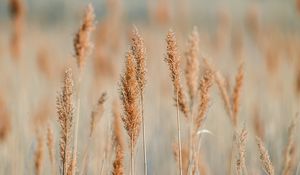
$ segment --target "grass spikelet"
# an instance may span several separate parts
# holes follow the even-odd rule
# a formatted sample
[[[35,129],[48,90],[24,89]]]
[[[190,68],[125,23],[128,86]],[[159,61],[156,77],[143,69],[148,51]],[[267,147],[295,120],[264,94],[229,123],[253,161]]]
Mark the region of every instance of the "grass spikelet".
[[[220,72],[216,72],[214,77],[215,77],[216,82],[218,86],[218,88],[220,92],[222,99],[224,103],[225,109],[230,119],[230,120],[234,126],[233,114],[230,100],[227,90],[225,86],[225,82],[223,77],[221,76]]]
[[[296,147],[295,137],[294,139],[296,129],[296,125],[298,118],[299,117],[295,117],[291,122],[288,129],[288,141],[285,149],[284,156],[284,160],[283,164],[282,175],[289,175],[293,173],[293,169],[296,162],[296,155],[295,151]]]
[[[101,118],[104,111],[104,107],[103,105],[106,100],[106,95],[107,97],[106,93],[102,93],[102,94],[98,100],[97,104],[94,110],[92,111],[91,116],[90,128],[90,132],[89,136],[92,137],[95,129],[95,127],[98,122]]]
[[[264,146],[262,140],[258,137],[256,137],[256,139],[260,155],[260,157],[261,163],[263,167],[265,172],[267,172],[265,173],[269,175],[273,175],[275,174],[274,172],[274,168],[271,161],[267,150]]]
[[[133,56],[131,52],[128,52],[126,56],[126,63],[124,75],[121,78],[121,100],[123,104],[124,114],[122,117],[123,123],[128,135],[130,139],[131,159],[131,174],[134,174],[134,151],[138,136],[139,136],[140,131],[141,119],[138,108],[138,97],[139,93],[138,86],[135,64]]]
[[[57,108],[58,118],[61,130],[60,137],[60,155],[62,167],[62,173],[63,175],[67,174],[67,172],[70,162],[70,154],[71,150],[70,146],[71,140],[71,134],[73,119],[73,109],[74,111],[73,104],[73,85],[72,74],[71,69],[67,69],[65,72],[64,79],[64,84],[62,88],[62,91],[57,98]]]
[[[90,37],[91,33],[94,29],[94,22],[95,18],[93,6],[90,4],[89,4],[86,9],[85,14],[83,20],[83,22],[75,36],[73,44],[74,44],[75,56],[77,61],[77,65],[80,71],[82,71],[86,61],[86,59],[89,53],[91,48],[91,44]]]
[[[239,105],[241,93],[241,89],[243,84],[244,75],[243,64],[242,62],[239,67],[238,72],[236,76],[236,82],[233,93],[233,100],[232,104],[233,116],[233,120],[234,126],[236,126],[238,121],[237,121],[238,119]]]
[[[174,99],[176,103],[181,111],[182,111],[186,118],[188,118],[189,112],[189,108],[186,102],[186,101],[182,86],[180,83],[180,61],[179,55],[177,50],[178,50],[176,41],[175,34],[172,30],[170,30],[167,35],[166,41],[167,45],[167,54],[165,58],[165,62],[168,64],[170,72],[170,75],[173,83],[174,91]],[[177,104],[177,100],[178,100],[178,104]]]
[[[113,163],[113,169],[112,174],[115,175],[123,175],[124,173],[124,163],[123,165],[124,157],[124,143],[122,135],[121,125],[121,121],[120,112],[118,108],[118,104],[114,103],[113,107],[114,125],[114,136],[115,154],[115,159]]]
[[[205,118],[205,115],[208,109],[209,101],[210,101],[209,92],[210,87],[212,86],[213,76],[212,72],[210,70],[206,70],[204,73],[204,74],[200,81],[199,90],[200,101],[198,109],[198,115],[196,118],[195,123],[196,127],[196,131],[200,128],[202,123]]]
[[[198,59],[199,53],[199,35],[196,27],[195,26],[192,33],[189,37],[187,47],[187,51],[185,52],[186,62],[185,74],[186,80],[187,85],[191,103],[193,103],[197,90],[198,81],[199,67],[199,63]]]
[[[237,174],[240,175],[247,174],[246,163],[245,157],[246,155],[246,142],[248,133],[245,127],[245,125],[242,130],[239,134],[237,140],[237,145],[238,153],[236,162],[237,170]]]

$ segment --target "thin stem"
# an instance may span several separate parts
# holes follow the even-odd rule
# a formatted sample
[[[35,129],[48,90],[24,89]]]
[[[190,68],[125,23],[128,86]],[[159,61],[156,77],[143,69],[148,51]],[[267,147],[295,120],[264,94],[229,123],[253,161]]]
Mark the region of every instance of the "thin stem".
[[[234,154],[234,149],[235,151],[234,146],[236,145],[234,145],[236,138],[236,136],[234,132],[233,135],[232,141],[231,152],[230,159],[229,164],[230,162],[229,169],[229,173],[227,174],[231,175],[233,173],[232,170],[232,166],[235,152]],[[236,127],[234,127],[234,131],[236,131],[236,128],[235,130]]]
[[[77,157],[77,150],[78,134],[78,129],[80,114],[80,95],[81,79],[82,73],[80,70],[79,74],[77,88],[77,106],[75,122],[74,138],[74,142],[73,159],[72,166],[75,166],[71,168],[74,168],[72,172],[72,175],[75,175],[76,170],[74,169],[76,168],[75,164],[77,160],[76,161]]]
[[[144,113],[144,106],[143,95],[141,92],[141,106],[142,110],[141,108],[142,117],[143,133],[143,145],[144,161],[144,175],[147,175],[147,156],[146,143],[145,128]]]
[[[131,155],[131,161],[130,162],[131,166],[129,167],[131,167],[130,172],[131,175],[134,175],[134,150],[133,141],[133,137],[131,137],[131,145],[130,143],[131,147],[131,152],[130,157]]]
[[[176,99],[177,115],[177,123],[178,139],[179,155],[179,169],[180,175],[182,175],[182,155],[181,140],[181,132],[180,134],[181,128],[179,114],[178,99],[178,90],[176,96],[177,96]]]

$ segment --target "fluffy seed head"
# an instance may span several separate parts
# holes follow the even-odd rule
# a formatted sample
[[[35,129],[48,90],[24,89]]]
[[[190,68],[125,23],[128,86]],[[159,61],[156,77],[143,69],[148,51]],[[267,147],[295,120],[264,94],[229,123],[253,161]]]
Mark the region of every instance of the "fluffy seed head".
[[[80,71],[82,70],[86,61],[86,57],[87,57],[90,51],[91,47],[90,35],[94,28],[94,20],[95,18],[93,6],[90,4],[89,4],[85,12],[83,22],[75,36],[73,44],[74,44],[75,56],[77,60],[77,64]]]
[[[138,94],[139,96],[138,84],[136,76],[136,67],[133,56],[131,52],[128,52],[126,56],[126,63],[125,72],[123,76],[121,78],[121,100],[123,104],[124,114],[122,117],[123,122],[126,130],[131,140],[131,144],[133,144],[133,148],[135,146],[140,130],[141,119],[138,108]]]
[[[189,108],[186,102],[185,96],[183,90],[183,89],[180,83],[180,70],[179,66],[180,64],[179,59],[180,61],[179,56],[177,52],[177,47],[175,35],[173,31],[171,30],[170,30],[167,35],[166,41],[167,43],[167,54],[165,58],[165,62],[169,65],[170,75],[173,83],[174,91],[174,98],[176,103],[178,101],[179,109],[182,111],[186,118],[188,118],[189,112]]]

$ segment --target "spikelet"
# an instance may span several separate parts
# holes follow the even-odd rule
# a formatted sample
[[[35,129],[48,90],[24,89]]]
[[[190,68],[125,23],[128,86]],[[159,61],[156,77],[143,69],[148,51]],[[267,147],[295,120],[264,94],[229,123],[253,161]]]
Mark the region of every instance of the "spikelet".
[[[90,128],[90,132],[89,136],[92,137],[95,129],[96,124],[98,123],[102,116],[104,109],[104,105],[103,107],[105,100],[106,102],[106,93],[102,93],[102,94],[98,100],[97,104],[94,110],[92,111],[91,116]]]
[[[265,171],[268,175],[272,175],[276,174],[274,172],[274,168],[271,161],[267,150],[264,146],[263,143],[259,137],[256,137],[257,144],[259,149],[260,155],[260,159],[263,167]]]
[[[137,83],[135,64],[133,56],[131,52],[128,52],[126,56],[126,65],[124,74],[121,78],[121,100],[123,104],[124,114],[122,118],[124,125],[129,137],[130,137],[132,146],[135,147],[136,142],[140,131],[141,119],[138,109],[138,81]]]
[[[49,158],[50,161],[52,174],[55,175],[56,173],[56,168],[55,153],[54,140],[53,131],[49,124],[48,126],[47,129],[47,146],[48,150]]]
[[[117,103],[114,103],[113,106],[114,125],[114,136],[115,154],[115,159],[113,163],[113,167],[112,174],[115,175],[123,175],[124,173],[124,162],[123,164],[124,158],[124,143],[122,135],[121,124],[121,119],[120,114]]]
[[[203,77],[201,78],[199,88],[199,92],[200,102],[198,108],[198,114],[195,120],[196,130],[197,130],[201,127],[202,123],[205,118],[205,115],[208,109],[209,101],[210,101],[209,92],[210,87],[212,86],[213,76],[212,72],[210,70],[206,70],[204,73]]]
[[[245,155],[246,148],[246,144],[247,134],[248,134],[246,130],[245,125],[242,130],[238,136],[237,141],[237,145],[238,153],[236,162],[237,168],[237,174],[240,175],[244,174],[243,171],[246,171],[246,163],[245,159],[246,153]]]
[[[139,85],[140,93],[142,94],[144,90],[144,88],[146,81],[146,71],[147,73],[146,66],[146,62],[145,51],[144,42],[139,33],[136,27],[134,27],[131,40],[132,40],[131,50],[135,59],[136,63],[137,80]]]
[[[35,174],[37,175],[41,175],[42,173],[42,167],[44,156],[44,140],[41,134],[39,133],[40,131],[38,132],[37,141],[37,146],[35,152],[35,156],[34,160],[35,166],[34,165],[35,169]]]
[[[284,175],[290,175],[293,173],[293,169],[295,164],[296,154],[295,152],[296,146],[295,138],[294,137],[296,129],[296,125],[298,117],[295,117],[291,122],[288,129],[288,141],[285,149],[284,156],[283,169],[281,174]]]
[[[232,104],[233,116],[233,120],[234,126],[236,126],[238,121],[237,121],[238,119],[239,105],[241,93],[241,89],[243,84],[244,74],[243,67],[243,63],[241,63],[239,67],[238,72],[236,76],[236,83],[234,88],[232,100],[233,100]]]
[[[180,109],[182,111],[186,118],[188,118],[189,112],[189,108],[186,102],[185,96],[183,90],[183,89],[180,83],[180,64],[179,60],[180,60],[179,56],[177,52],[177,47],[175,35],[173,31],[171,30],[169,30],[166,40],[167,44],[167,54],[165,58],[165,62],[169,65],[170,75],[173,83],[174,91],[174,99],[176,103],[178,99],[179,110]]]
[[[67,69],[65,72],[64,79],[64,84],[62,88],[62,91],[57,98],[57,110],[59,123],[61,128],[60,139],[60,156],[62,164],[62,171],[66,174],[68,168],[70,163],[70,154],[71,150],[70,146],[71,140],[71,134],[73,119],[73,111],[74,111],[72,99],[73,97],[73,85],[72,74],[71,69]]]
[[[232,122],[233,125],[234,123],[233,120],[234,122],[232,115],[233,117],[232,107],[229,96],[227,92],[227,90],[225,86],[224,79],[221,75],[220,72],[216,72],[214,77],[218,86],[218,88],[220,92],[222,99],[224,103],[225,109],[229,117],[231,122]]]
[[[189,37],[188,43],[187,46],[187,50],[185,54],[186,60],[185,76],[191,103],[193,102],[197,91],[198,78],[199,70],[199,63],[198,59],[199,53],[199,36],[196,26],[193,30],[192,34]]]
[[[10,14],[12,19],[13,31],[10,45],[11,53],[14,59],[16,59],[13,61],[17,61],[20,57],[21,53],[21,40],[23,27],[25,12],[25,8],[23,3],[22,0],[10,0],[9,3],[10,10]]]
[[[89,4],[85,12],[85,13],[82,25],[80,26],[79,30],[76,34],[73,43],[75,52],[75,56],[77,61],[77,66],[81,72],[86,62],[86,58],[88,55],[90,51],[91,47],[90,37],[91,33],[94,29],[94,20],[95,18],[93,6],[90,4]]]

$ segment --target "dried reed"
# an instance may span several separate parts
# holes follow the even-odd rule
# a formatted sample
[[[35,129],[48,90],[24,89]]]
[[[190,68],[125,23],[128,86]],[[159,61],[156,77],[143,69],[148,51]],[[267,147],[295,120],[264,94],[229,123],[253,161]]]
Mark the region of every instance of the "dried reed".
[[[136,67],[135,63],[134,58],[131,52],[128,52],[126,56],[126,60],[125,71],[122,77],[121,78],[121,85],[120,89],[121,99],[123,106],[124,113],[122,117],[123,123],[128,135],[130,139],[130,148],[131,162],[130,160],[131,168],[131,175],[135,174],[134,173],[134,152],[136,143],[140,132],[141,118],[138,108],[138,98],[139,94],[137,76],[136,71]]]
[[[240,175],[245,175],[249,174],[247,172],[245,156],[246,156],[246,141],[248,133],[245,127],[245,125],[242,130],[238,135],[237,141],[237,145],[238,153],[236,162],[237,170],[237,174]]]
[[[274,172],[274,168],[271,161],[267,150],[264,146],[262,140],[258,137],[256,137],[257,144],[259,149],[260,155],[260,159],[265,172],[269,175],[273,175],[275,174]]]
[[[62,91],[57,98],[57,108],[58,118],[61,130],[60,137],[60,155],[62,167],[62,175],[66,175],[70,164],[71,154],[70,156],[71,150],[71,146],[70,148],[71,140],[71,133],[73,121],[73,110],[74,112],[73,103],[73,86],[72,73],[71,69],[67,69],[65,72],[64,79],[64,84],[62,88]]]
[[[182,87],[180,83],[179,56],[177,52],[177,47],[175,35],[173,31],[169,29],[166,40],[167,46],[167,54],[165,58],[165,62],[169,65],[170,74],[172,81],[174,89],[174,98],[176,103],[177,113],[177,131],[179,155],[179,169],[180,175],[182,175],[183,168],[182,165],[181,134],[181,127],[179,115],[179,110],[181,110],[184,114],[187,119],[189,114],[189,109],[187,104],[186,103]]]
[[[132,44],[131,49],[136,62],[136,70],[137,78],[140,94],[141,115],[142,119],[142,126],[143,144],[144,164],[144,174],[147,175],[147,161],[146,138],[144,112],[144,89],[146,82],[146,71],[147,73],[146,66],[146,62],[145,51],[144,42],[139,33],[136,27],[134,27],[131,40],[132,40]]]
[[[73,42],[75,54],[75,57],[77,61],[77,65],[79,70],[79,73],[77,85],[77,105],[75,119],[74,139],[74,143],[72,167],[72,175],[75,175],[76,169],[77,156],[78,138],[78,129],[80,114],[80,95],[81,79],[85,63],[91,49],[91,45],[90,36],[94,28],[94,20],[95,18],[93,6],[89,4],[86,9],[85,14],[83,18],[83,22],[80,27],[78,32],[76,34]]]

